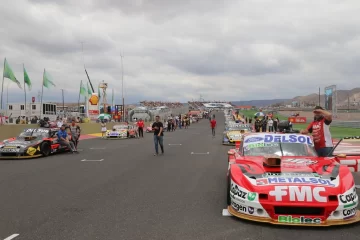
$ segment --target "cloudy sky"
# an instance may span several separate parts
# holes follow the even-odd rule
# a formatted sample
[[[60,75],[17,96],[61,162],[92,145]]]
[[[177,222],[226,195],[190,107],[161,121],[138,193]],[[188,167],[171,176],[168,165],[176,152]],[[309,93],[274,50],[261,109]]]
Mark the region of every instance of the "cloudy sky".
[[[33,90],[27,95],[37,97],[42,83],[42,75],[44,68],[51,74],[57,87],[45,91],[44,100],[61,101],[61,89],[65,89],[66,100],[77,102],[80,80],[87,80],[84,70],[84,62],[94,86],[104,79],[109,85],[109,89],[115,89],[115,99],[119,102],[121,98],[121,54],[123,52],[125,96],[126,102],[136,103],[142,100],[156,100],[185,101],[199,98],[200,93],[206,100],[241,100],[286,98],[313,93],[320,87],[337,84],[339,89],[348,89],[359,86],[358,81],[360,70],[360,1],[356,0],[236,0],[69,0],[3,0],[0,9],[0,58],[6,58],[19,80],[23,81],[22,66],[23,62],[33,83]],[[24,94],[14,83],[4,80],[4,102],[8,88],[10,102],[21,102]],[[83,56],[80,42],[85,42]]]

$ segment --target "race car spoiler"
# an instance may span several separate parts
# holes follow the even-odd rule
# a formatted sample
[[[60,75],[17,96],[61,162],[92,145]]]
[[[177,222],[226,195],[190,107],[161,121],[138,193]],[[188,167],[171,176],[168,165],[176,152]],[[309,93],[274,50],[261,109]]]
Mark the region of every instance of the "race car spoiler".
[[[339,145],[341,142],[345,140],[346,141],[356,142],[360,142],[360,136],[352,136],[348,137],[345,137],[341,138],[333,148],[331,152],[329,152],[328,157],[332,156],[335,150]]]

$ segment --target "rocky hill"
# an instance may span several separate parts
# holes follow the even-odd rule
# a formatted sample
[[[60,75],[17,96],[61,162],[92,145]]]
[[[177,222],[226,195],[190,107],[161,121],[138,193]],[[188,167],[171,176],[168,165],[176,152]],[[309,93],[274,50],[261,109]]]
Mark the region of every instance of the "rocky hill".
[[[337,90],[337,100],[338,106],[347,106],[349,101],[350,105],[352,105],[357,103],[360,102],[360,88],[353,88],[355,89],[347,90]],[[294,101],[305,104],[309,104],[314,105],[314,104],[318,105],[319,100],[319,96],[318,93],[314,93],[306,96],[298,96],[290,100],[285,101],[286,104],[290,104]],[[325,96],[322,91],[321,93],[320,98],[320,103],[323,107],[324,106]]]

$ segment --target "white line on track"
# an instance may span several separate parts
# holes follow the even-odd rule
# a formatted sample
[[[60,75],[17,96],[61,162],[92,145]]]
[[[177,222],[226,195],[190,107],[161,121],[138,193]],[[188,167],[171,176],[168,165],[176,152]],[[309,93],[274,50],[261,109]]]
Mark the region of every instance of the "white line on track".
[[[222,212],[222,216],[233,216],[229,213],[228,209],[223,209]]]
[[[88,161],[93,161],[91,162],[98,161],[104,161],[104,159],[96,160],[90,160],[85,159],[81,160],[83,162]]]
[[[208,155],[211,153],[209,152],[203,153],[199,153],[191,152],[192,155],[196,154],[199,155]]]
[[[181,146],[183,144],[167,144],[170,146]]]
[[[92,150],[104,150],[106,148],[89,148]]]
[[[20,235],[18,234],[12,234],[12,235],[4,239],[5,240],[9,240],[13,239],[18,236]]]

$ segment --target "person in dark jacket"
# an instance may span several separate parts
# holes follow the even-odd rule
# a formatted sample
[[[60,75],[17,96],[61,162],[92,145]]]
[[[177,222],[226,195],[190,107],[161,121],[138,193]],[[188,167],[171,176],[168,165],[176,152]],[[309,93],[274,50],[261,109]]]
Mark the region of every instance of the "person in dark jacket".
[[[260,118],[259,120],[257,116],[255,116],[255,123],[254,121],[255,128],[255,132],[260,132],[260,131],[262,124]]]

